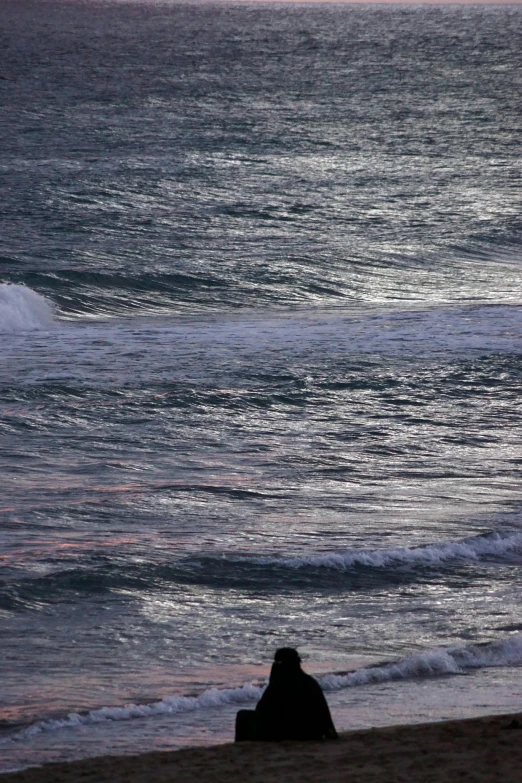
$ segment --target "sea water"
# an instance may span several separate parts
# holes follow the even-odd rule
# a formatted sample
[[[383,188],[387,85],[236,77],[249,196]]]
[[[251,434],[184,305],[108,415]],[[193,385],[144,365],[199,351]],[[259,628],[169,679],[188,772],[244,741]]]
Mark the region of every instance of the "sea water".
[[[339,730],[522,709],[521,572],[522,555],[520,398],[522,337],[520,192],[522,13],[521,7],[422,7],[6,0],[0,5],[2,118],[0,270],[1,554],[1,770],[56,760],[232,740],[235,710],[260,698],[275,648],[294,645],[325,690]]]

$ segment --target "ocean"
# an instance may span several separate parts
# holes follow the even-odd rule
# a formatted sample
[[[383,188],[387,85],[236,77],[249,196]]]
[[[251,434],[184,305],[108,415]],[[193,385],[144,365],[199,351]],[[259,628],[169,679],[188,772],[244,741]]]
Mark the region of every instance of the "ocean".
[[[504,712],[522,709],[521,279],[522,6],[397,6],[4,0],[0,7],[0,182],[1,676],[0,771],[51,761],[232,741],[235,711],[256,705],[278,646],[298,647],[305,670],[319,677],[338,730]]]

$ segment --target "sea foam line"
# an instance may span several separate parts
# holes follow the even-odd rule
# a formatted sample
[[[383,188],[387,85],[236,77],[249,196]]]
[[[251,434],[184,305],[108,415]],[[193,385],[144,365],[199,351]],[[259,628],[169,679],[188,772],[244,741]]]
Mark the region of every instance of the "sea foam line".
[[[496,533],[455,541],[416,547],[404,547],[370,550],[351,550],[339,553],[328,553],[308,556],[280,557],[255,557],[255,563],[267,565],[280,565],[292,568],[301,568],[305,566],[320,567],[345,570],[356,565],[375,567],[428,565],[428,566],[441,564],[453,560],[478,560],[483,557],[492,556],[501,557],[517,551],[522,548],[522,531],[503,535]]]
[[[501,641],[483,644],[437,648],[413,654],[389,663],[361,668],[351,672],[322,674],[317,678],[323,689],[330,692],[356,687],[387,682],[460,674],[472,669],[518,665],[522,664],[522,633],[517,633]],[[103,707],[84,714],[72,712],[62,719],[41,720],[0,741],[0,745],[30,738],[40,733],[103,723],[164,715],[173,715],[236,704],[240,705],[258,700],[266,687],[250,683],[234,688],[211,688],[196,696],[168,696],[159,701],[148,704],[129,704],[122,707]]]

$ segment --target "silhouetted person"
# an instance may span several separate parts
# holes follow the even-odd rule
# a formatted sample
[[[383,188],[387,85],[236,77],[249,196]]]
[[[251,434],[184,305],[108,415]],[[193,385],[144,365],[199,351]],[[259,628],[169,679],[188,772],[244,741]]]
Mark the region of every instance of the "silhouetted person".
[[[249,740],[275,741],[288,740],[317,740],[338,737],[336,732],[325,697],[317,681],[301,669],[301,661],[296,650],[291,648],[280,648],[275,654],[268,685],[254,711],[243,710],[238,713],[236,721],[236,741]]]

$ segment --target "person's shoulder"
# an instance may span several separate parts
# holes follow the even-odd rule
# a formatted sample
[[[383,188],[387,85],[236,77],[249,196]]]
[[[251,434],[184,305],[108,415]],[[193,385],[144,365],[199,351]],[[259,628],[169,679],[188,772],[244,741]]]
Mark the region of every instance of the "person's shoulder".
[[[318,682],[313,676],[303,672],[304,681],[309,688],[311,689],[318,690],[322,692],[322,688]]]

